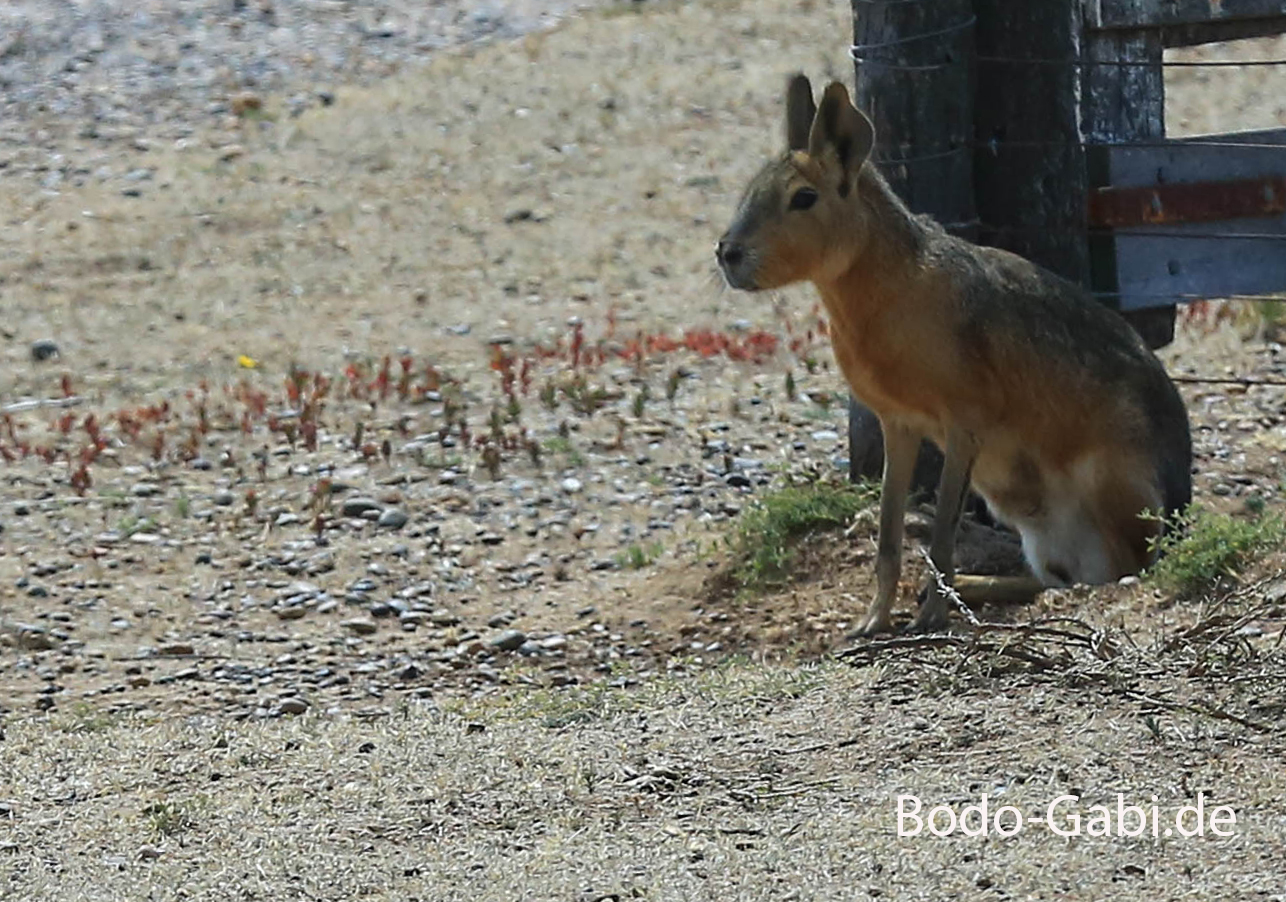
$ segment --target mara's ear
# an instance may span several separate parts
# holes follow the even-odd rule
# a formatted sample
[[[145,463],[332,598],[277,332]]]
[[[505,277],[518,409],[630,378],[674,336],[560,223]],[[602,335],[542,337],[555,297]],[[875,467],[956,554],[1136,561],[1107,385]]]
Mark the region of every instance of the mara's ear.
[[[802,151],[808,148],[810,131],[812,127],[816,111],[811,85],[808,77],[801,73],[793,76],[788,83],[786,98],[786,132],[788,149],[792,151]]]
[[[834,153],[845,175],[841,182],[841,194],[846,194],[850,183],[870,155],[875,139],[874,127],[870,120],[851,103],[846,87],[841,82],[832,82],[826,89],[809,134],[808,147],[809,156],[821,159],[829,150]]]

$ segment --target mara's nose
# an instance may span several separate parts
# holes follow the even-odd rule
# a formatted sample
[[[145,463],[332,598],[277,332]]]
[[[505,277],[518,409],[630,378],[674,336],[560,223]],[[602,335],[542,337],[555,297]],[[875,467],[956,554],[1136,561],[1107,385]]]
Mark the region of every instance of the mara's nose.
[[[744,250],[739,244],[720,238],[716,248],[716,256],[721,265],[725,267],[736,267],[744,258]]]

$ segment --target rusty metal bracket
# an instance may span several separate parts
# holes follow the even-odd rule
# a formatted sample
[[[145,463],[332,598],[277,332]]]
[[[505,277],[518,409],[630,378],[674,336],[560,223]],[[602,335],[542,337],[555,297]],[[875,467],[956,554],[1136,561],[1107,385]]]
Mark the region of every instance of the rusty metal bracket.
[[[1088,204],[1088,222],[1091,227],[1126,228],[1153,225],[1166,225],[1276,216],[1286,212],[1286,176],[1270,176],[1252,179],[1165,184],[1127,188],[1104,187],[1091,191]]]

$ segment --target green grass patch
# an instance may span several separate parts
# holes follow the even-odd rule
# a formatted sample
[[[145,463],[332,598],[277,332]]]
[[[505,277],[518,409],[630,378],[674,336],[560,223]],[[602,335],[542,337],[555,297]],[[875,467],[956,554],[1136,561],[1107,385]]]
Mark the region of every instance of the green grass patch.
[[[1249,516],[1237,517],[1212,512],[1193,504],[1167,522],[1167,534],[1157,543],[1161,556],[1147,574],[1162,591],[1183,597],[1192,597],[1217,588],[1220,582],[1237,580],[1242,570],[1286,539],[1286,525],[1280,516],[1260,511]]]
[[[551,455],[559,454],[564,455],[568,465],[574,467],[582,467],[585,463],[585,459],[575,447],[567,436],[557,435],[546,439],[542,444],[544,451]]]
[[[77,702],[69,712],[62,713],[56,721],[58,728],[67,733],[100,733],[114,728],[126,718],[121,713],[104,711],[85,702]]]
[[[878,500],[879,490],[875,485],[820,481],[804,485],[788,486],[759,498],[738,519],[735,530],[729,540],[733,556],[733,575],[742,588],[756,590],[779,584],[789,576],[797,543],[806,536],[846,527],[859,512],[871,506]]]
[[[117,531],[124,538],[128,538],[138,533],[153,532],[158,529],[158,524],[153,518],[130,515],[123,518],[117,525]]]
[[[644,545],[632,544],[626,549],[614,556],[614,560],[619,569],[643,569],[655,561],[664,552],[664,546],[658,541]]]
[[[208,800],[200,797],[190,797],[183,801],[160,801],[150,804],[143,809],[143,815],[147,818],[148,826],[159,840],[191,831],[197,826],[200,813],[208,807]]]

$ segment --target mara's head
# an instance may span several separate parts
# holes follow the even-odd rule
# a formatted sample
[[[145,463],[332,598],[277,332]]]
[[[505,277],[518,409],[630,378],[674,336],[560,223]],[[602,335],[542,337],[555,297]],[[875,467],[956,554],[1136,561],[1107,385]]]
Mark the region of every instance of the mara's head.
[[[859,213],[858,178],[874,143],[874,127],[868,118],[853,106],[844,84],[833,81],[824,92],[819,106],[815,105],[811,85],[804,75],[792,77],[786,95],[787,153],[765,164],[747,188],[731,226],[719,241],[715,255],[730,286],[746,290],[770,289],[801,281],[834,277],[849,265],[853,248],[861,243],[862,218]]]

